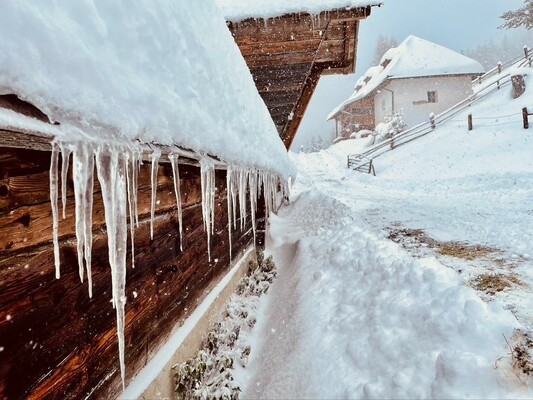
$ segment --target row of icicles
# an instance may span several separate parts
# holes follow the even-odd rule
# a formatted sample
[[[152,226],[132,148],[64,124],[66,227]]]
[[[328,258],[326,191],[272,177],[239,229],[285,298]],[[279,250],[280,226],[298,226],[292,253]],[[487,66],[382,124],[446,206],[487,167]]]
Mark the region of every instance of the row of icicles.
[[[56,278],[60,279],[59,224],[59,187],[61,188],[62,218],[66,219],[67,177],[71,155],[74,188],[77,249],[80,279],[82,283],[86,272],[88,283],[89,297],[92,297],[91,257],[94,172],[96,166],[97,178],[100,184],[104,207],[112,282],[112,304],[116,311],[120,366],[123,388],[125,383],[124,344],[126,265],[128,227],[127,222],[129,214],[130,227],[131,263],[134,268],[134,233],[139,224],[137,194],[139,169],[143,162],[143,151],[130,145],[79,143],[57,141],[52,144],[50,175],[50,193],[53,223],[53,238]],[[237,229],[237,220],[240,219],[240,230],[244,229],[247,222],[247,195],[249,197],[254,243],[256,234],[256,214],[258,197],[262,187],[267,216],[279,205],[280,199],[288,195],[288,184],[271,172],[237,166],[227,166],[227,202],[230,260],[232,256],[231,233]],[[210,239],[214,231],[216,186],[215,181],[215,162],[206,157],[200,160],[203,222],[207,236],[209,261],[211,260]],[[173,153],[167,155],[171,163],[177,207],[181,250],[183,241],[182,210],[178,161],[180,155]],[[162,153],[156,148],[151,154],[151,204],[150,235],[153,240],[156,199],[158,163]],[[61,183],[58,177],[59,159],[61,153]],[[239,207],[239,218],[237,218],[237,203]]]

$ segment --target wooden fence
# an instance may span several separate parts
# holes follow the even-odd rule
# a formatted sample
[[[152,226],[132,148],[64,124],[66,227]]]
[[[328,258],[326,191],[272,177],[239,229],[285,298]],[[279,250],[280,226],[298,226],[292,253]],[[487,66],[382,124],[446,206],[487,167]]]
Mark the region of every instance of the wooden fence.
[[[525,55],[519,57],[489,71],[472,82],[474,94],[443,112],[437,115],[431,114],[428,121],[417,125],[375,145],[363,153],[348,155],[348,166],[354,170],[358,170],[362,163],[367,164],[367,160],[371,160],[397,147],[401,146],[426,135],[432,132],[441,124],[450,120],[458,114],[506,86],[510,85],[512,73],[510,68],[517,67],[531,66],[533,62],[533,52],[525,48]]]

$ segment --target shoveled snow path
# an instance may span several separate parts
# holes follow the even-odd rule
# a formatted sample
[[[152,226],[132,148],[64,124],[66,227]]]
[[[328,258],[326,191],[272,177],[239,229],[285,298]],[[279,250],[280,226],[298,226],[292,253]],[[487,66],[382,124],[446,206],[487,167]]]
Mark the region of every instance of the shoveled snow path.
[[[248,372],[241,371],[240,380],[245,383],[243,398],[480,398],[531,397],[530,393],[510,371],[506,345],[503,335],[510,337],[519,324],[510,312],[505,310],[497,303],[488,304],[482,301],[473,290],[462,285],[457,274],[441,265],[434,259],[415,260],[398,245],[362,230],[360,221],[348,207],[315,190],[302,193],[294,203],[271,220],[271,232],[278,242],[270,244],[271,250],[277,251],[291,247],[294,257],[291,263],[279,265],[279,274],[263,307],[263,315],[259,322]]]

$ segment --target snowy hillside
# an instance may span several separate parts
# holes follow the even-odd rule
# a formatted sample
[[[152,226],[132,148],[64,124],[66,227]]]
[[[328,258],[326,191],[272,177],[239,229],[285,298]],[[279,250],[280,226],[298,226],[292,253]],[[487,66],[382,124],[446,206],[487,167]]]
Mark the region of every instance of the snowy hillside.
[[[259,349],[240,378],[246,383],[245,394],[252,397],[261,394],[276,397],[401,398],[529,398],[533,396],[532,371],[533,308],[531,304],[533,276],[533,131],[521,128],[521,107],[533,104],[533,86],[520,99],[512,100],[509,86],[467,110],[474,115],[474,130],[468,133],[466,111],[426,136],[374,159],[377,177],[346,169],[346,155],[360,150],[361,140],[347,140],[319,153],[291,155],[300,170],[292,205],[272,221],[270,250],[279,258],[280,276],[263,306],[267,321],[261,322],[255,344]]]

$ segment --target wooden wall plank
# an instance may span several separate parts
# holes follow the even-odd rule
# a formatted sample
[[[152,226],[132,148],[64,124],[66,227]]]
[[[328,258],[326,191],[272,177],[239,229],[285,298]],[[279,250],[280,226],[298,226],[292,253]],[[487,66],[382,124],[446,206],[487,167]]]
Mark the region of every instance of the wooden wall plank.
[[[94,229],[93,254],[93,299],[88,298],[87,283],[79,283],[77,259],[71,221],[64,221],[65,229],[61,242],[62,278],[56,281],[52,247],[48,237],[39,240],[36,230],[30,240],[17,241],[21,249],[0,254],[0,348],[0,399],[59,399],[84,397],[88,395],[92,398],[114,398],[121,390],[114,311],[111,306],[111,281],[108,260],[107,238],[104,225]],[[127,380],[146,363],[149,354],[153,354],[178,322],[184,319],[205,296],[208,287],[228,270],[230,264],[228,242],[224,171],[217,171],[216,232],[211,241],[212,263],[207,260],[207,246],[200,207],[199,168],[186,166],[181,172],[185,208],[183,214],[185,230],[184,250],[180,252],[177,216],[169,184],[171,180],[170,168],[160,166],[158,180],[161,192],[159,212],[155,220],[154,241],[149,238],[149,215],[144,211],[141,217],[141,225],[135,235],[136,269],[131,269],[129,253],[128,262],[126,321],[126,354]],[[233,236],[233,254],[237,255],[251,243],[252,237],[249,224],[243,232],[235,232]],[[41,204],[20,204],[12,211],[27,210],[32,214],[34,209],[50,206],[46,202]],[[100,193],[95,193],[95,217],[102,215]],[[32,230],[38,227],[44,231],[45,221],[51,226],[50,216],[42,216],[43,224],[30,225]],[[148,176],[144,170],[140,180],[140,187],[148,188]],[[139,203],[146,212],[147,198]],[[8,217],[5,211],[0,211],[0,219]],[[21,232],[22,237],[28,237],[28,232]]]
[[[343,9],[311,15],[307,13],[297,13],[269,19],[249,19],[237,22],[229,22],[228,25],[251,71],[258,90],[269,110],[278,131],[285,144],[289,148],[321,74],[349,73],[354,71],[359,21],[370,15],[371,7],[362,7],[349,10]]]

